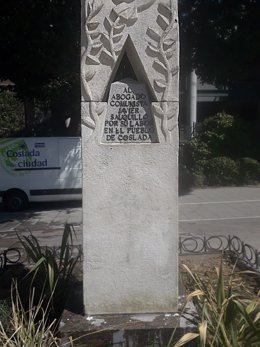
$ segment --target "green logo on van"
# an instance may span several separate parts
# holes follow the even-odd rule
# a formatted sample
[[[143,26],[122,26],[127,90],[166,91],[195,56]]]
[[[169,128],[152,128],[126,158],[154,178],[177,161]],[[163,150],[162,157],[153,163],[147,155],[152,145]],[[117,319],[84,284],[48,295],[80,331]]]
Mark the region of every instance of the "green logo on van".
[[[19,175],[19,176],[23,175],[28,174],[28,172],[19,170],[17,170],[17,164],[18,162],[24,154],[25,153],[27,154],[26,158],[27,162],[32,160],[29,149],[24,139],[6,139],[4,140],[0,140],[0,155],[1,159],[0,163],[4,170],[13,175]]]

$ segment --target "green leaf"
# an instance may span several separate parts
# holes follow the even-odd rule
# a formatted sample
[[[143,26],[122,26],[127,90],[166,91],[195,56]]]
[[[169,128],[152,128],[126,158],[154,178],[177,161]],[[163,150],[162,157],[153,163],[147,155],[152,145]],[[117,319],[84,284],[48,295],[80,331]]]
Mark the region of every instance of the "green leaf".
[[[257,332],[257,330],[256,326],[248,313],[245,308],[240,301],[236,300],[234,300],[234,302],[241,314],[243,318],[248,324],[251,329],[255,332]]]
[[[221,260],[220,266],[218,270],[217,269],[218,275],[217,292],[217,304],[218,310],[221,310],[223,302],[224,302],[225,298],[224,278],[223,275],[223,260]]]
[[[206,346],[207,334],[207,321],[203,321],[200,325],[199,323],[199,329],[200,343],[200,347],[204,347]]]

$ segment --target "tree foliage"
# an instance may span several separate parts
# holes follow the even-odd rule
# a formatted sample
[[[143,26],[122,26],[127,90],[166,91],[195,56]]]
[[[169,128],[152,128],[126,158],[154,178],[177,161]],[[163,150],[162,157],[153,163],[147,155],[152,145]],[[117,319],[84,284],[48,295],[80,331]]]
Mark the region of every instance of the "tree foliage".
[[[73,1],[67,0],[9,0],[0,2],[0,79],[11,79],[15,84],[19,97],[35,98],[49,102],[55,117],[59,117],[62,112],[66,109],[77,115],[76,106],[79,101],[80,91],[79,87],[80,31],[80,0]]]
[[[259,25],[260,9],[260,0],[179,0],[180,31],[181,45],[181,64],[184,71],[191,67],[195,68],[198,74],[203,81],[216,84],[228,85],[230,81],[241,80],[250,80],[260,78],[260,29]]]
[[[79,68],[80,50],[80,0],[1,0],[0,5],[0,79],[10,79],[15,83],[18,94],[21,98],[36,98],[47,103],[50,107],[56,124],[57,132],[61,129],[61,119],[71,116],[75,127],[79,122],[80,114],[79,110],[80,98]],[[216,84],[227,84],[232,80],[260,79],[260,32],[259,28],[260,0],[179,0],[180,33],[181,43],[181,71],[184,72],[194,67],[202,80],[208,82]]]
[[[1,55],[0,56],[0,76],[3,78],[10,78],[18,87],[24,93],[30,94],[33,96],[41,96],[41,87],[46,85],[54,79],[68,78],[73,73],[78,72],[79,52],[79,34],[78,30],[80,9],[78,1],[60,0],[9,0],[0,2],[1,24],[0,30],[2,34],[0,38]]]
[[[4,91],[0,93],[0,137],[9,137],[13,136],[24,128],[24,109],[23,105],[20,100],[16,98],[14,93],[10,91]]]

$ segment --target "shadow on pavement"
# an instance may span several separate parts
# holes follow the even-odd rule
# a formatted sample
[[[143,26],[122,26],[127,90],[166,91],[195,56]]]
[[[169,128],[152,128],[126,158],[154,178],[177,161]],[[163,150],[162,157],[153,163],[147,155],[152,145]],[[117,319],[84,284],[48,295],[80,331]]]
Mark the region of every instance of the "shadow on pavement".
[[[79,201],[66,201],[40,202],[36,202],[30,203],[28,207],[27,207],[23,210],[14,212],[6,211],[2,203],[0,205],[0,213],[5,213],[5,214],[10,216],[10,217],[14,216],[18,214],[23,214],[30,213],[36,211],[38,211],[61,210],[73,208],[81,208],[82,206],[82,202],[81,200]],[[0,218],[0,222],[1,224],[1,220]]]
[[[62,202],[42,202],[32,203],[25,209],[21,211],[13,212],[7,211],[0,203],[0,230],[1,232],[8,228],[17,228],[17,224],[17,223],[21,223],[18,226],[26,228],[33,226],[39,228],[40,223],[42,227],[46,224],[50,223],[49,216],[49,212],[51,217],[54,211],[55,215],[57,213],[64,215],[64,219],[66,219],[66,216],[71,214],[78,213],[82,206],[82,201],[64,201]],[[45,224],[45,214],[47,219]],[[55,222],[51,224],[55,225]]]

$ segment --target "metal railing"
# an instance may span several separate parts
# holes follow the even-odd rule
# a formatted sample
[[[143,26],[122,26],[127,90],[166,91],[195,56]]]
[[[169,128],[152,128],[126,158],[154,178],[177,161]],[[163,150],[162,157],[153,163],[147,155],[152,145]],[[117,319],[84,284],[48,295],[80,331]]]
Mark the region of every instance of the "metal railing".
[[[21,260],[22,254],[20,249],[18,248],[9,248],[5,250],[3,250],[0,254],[0,270],[2,270],[6,269],[7,265],[19,263]]]
[[[31,265],[32,261],[25,251],[21,246],[17,246],[19,247],[14,247],[6,249],[7,250],[2,250],[0,254],[0,271],[5,269],[9,266],[7,265],[22,264],[24,265],[27,264]],[[70,251],[70,257],[76,258],[80,261],[81,261],[83,257],[82,246],[80,245],[71,245],[70,248],[69,253]],[[57,247],[55,246],[51,247],[47,246],[42,246],[41,248],[43,252],[44,255],[45,251],[50,250],[53,255],[58,258],[60,257],[61,251],[61,247]]]
[[[236,236],[228,236],[218,235],[209,237],[203,236],[196,236],[184,237],[180,236],[179,241],[179,254],[181,255],[200,254],[222,252],[231,255],[251,268],[255,270],[260,271],[260,252],[256,249],[248,244],[244,243],[241,239]]]
[[[190,255],[210,253],[219,253],[224,252],[227,254],[231,255],[242,262],[247,266],[260,272],[260,252],[249,244],[244,243],[241,239],[236,236],[230,236],[219,235],[210,237],[202,236],[191,236],[187,237],[179,236],[179,255]],[[30,263],[30,259],[26,258],[24,250],[19,247],[13,247],[2,251],[0,254],[0,270],[4,270],[7,266],[7,265],[21,263]],[[71,256],[77,258],[81,261],[83,258],[83,254],[82,245],[72,245],[70,251]],[[51,249],[53,254],[59,257],[61,248],[59,247],[45,247],[44,245],[43,249]]]

